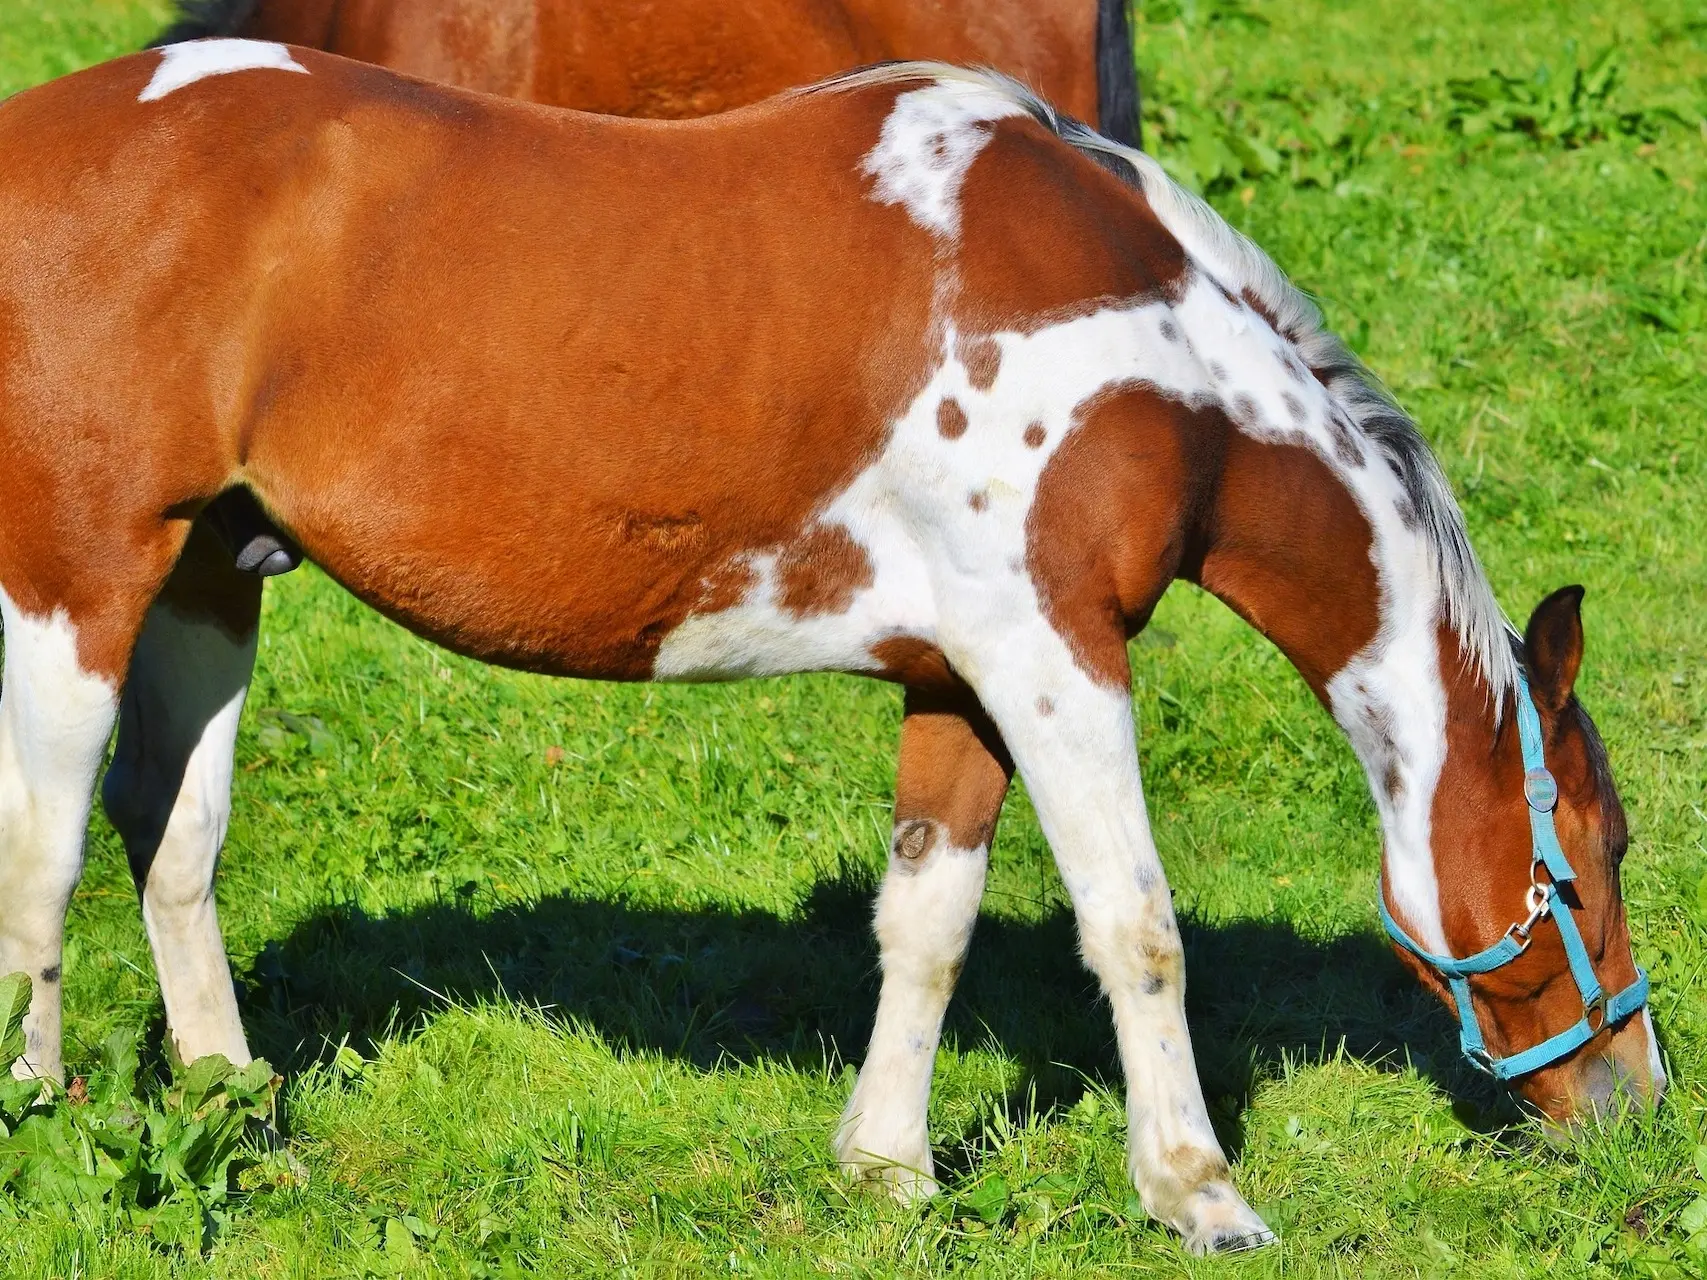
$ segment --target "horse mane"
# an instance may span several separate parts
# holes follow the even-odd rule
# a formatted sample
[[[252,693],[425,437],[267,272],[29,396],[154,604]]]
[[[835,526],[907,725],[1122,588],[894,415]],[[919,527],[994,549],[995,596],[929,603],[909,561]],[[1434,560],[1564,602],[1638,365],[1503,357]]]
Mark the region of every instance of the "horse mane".
[[[919,81],[952,81],[977,86],[1007,99],[1068,144],[1137,188],[1158,218],[1195,263],[1268,319],[1388,462],[1400,482],[1434,553],[1449,623],[1490,691],[1497,721],[1506,695],[1517,687],[1518,667],[1510,646],[1516,632],[1500,608],[1469,539],[1461,511],[1442,470],[1421,431],[1372,372],[1327,327],[1321,311],[1256,244],[1230,226],[1211,206],[1173,181],[1153,157],[1105,137],[1078,120],[1061,113],[1020,82],[998,72],[930,62],[894,62],[847,72],[801,91],[816,92]]]
[[[170,25],[151,41],[148,47],[158,47],[183,41],[212,37],[229,37],[242,34],[260,0],[177,0],[175,15]]]

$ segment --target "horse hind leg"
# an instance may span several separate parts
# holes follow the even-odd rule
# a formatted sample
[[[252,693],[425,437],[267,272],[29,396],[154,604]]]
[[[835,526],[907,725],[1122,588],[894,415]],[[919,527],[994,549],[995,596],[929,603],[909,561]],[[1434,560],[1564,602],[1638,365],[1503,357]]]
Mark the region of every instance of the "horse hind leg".
[[[868,1052],[838,1130],[835,1149],[840,1163],[853,1175],[887,1180],[904,1200],[936,1191],[927,1128],[928,1098],[942,1021],[966,953],[983,890],[989,845],[1013,769],[992,727],[971,695],[929,695],[909,690],[903,719],[891,855],[874,917],[883,974],[879,1005]]]
[[[0,616],[4,639],[4,667],[0,682],[0,976],[23,971],[32,981],[32,1001],[24,1022],[25,1052],[11,1067],[19,1078],[58,1078],[63,1075],[61,973],[65,913],[83,868],[85,834],[94,785],[115,717],[124,661],[150,590],[128,591],[115,582],[97,607],[44,604],[74,594],[46,592],[15,568],[0,580]]]
[[[250,1060],[216,912],[213,889],[216,866],[228,823],[235,737],[255,658],[262,581],[236,569],[212,532],[199,522],[175,570],[149,612],[137,644],[120,708],[118,743],[103,788],[103,804],[126,846],[154,958],[174,1047],[182,1062],[216,1052],[241,1065]]]

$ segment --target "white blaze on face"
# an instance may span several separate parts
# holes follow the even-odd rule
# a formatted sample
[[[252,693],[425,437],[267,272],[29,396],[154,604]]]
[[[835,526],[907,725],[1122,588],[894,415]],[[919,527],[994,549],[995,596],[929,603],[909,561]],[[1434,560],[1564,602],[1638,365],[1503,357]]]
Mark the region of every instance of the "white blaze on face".
[[[246,70],[267,69],[308,74],[307,69],[295,61],[287,47],[279,43],[239,39],[205,39],[174,44],[161,49],[161,59],[153,76],[138,98],[139,102],[156,101],[179,89],[206,78]]]
[[[959,190],[969,169],[992,135],[991,122],[1025,112],[1011,97],[985,84],[947,79],[900,95],[885,120],[877,146],[866,157],[863,168],[875,181],[874,194],[879,203],[902,205],[917,224],[950,240],[959,234]]]

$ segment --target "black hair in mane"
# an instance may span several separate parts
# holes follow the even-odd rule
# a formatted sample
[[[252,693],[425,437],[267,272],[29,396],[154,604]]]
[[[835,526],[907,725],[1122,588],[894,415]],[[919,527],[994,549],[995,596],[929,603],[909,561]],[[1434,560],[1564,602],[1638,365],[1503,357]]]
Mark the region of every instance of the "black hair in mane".
[[[177,0],[176,15],[172,23],[153,40],[148,47],[159,47],[178,42],[210,37],[228,37],[240,35],[252,17],[259,0]]]

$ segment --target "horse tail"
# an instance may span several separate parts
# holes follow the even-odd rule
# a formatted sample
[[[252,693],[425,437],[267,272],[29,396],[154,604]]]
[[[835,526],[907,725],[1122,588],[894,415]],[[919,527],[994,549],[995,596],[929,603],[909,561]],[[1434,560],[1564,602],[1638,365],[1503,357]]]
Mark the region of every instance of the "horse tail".
[[[253,16],[260,0],[177,0],[175,18],[169,26],[150,42],[149,47],[159,47],[178,42],[209,37],[229,37],[241,35]]]
[[[1115,141],[1135,149],[1141,148],[1141,98],[1133,39],[1132,14],[1133,0],[1097,0],[1096,63],[1098,86],[1099,129],[1103,134]]]

